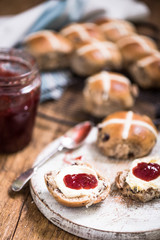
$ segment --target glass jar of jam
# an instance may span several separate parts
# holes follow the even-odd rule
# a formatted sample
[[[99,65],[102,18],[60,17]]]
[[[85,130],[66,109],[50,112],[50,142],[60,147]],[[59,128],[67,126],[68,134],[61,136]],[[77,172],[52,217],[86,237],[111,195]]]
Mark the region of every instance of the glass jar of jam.
[[[33,57],[26,52],[22,50],[14,49],[0,49],[0,153],[11,153],[16,152],[24,148],[30,141],[32,136],[32,132],[35,120],[36,113],[40,95],[40,78],[36,63]]]

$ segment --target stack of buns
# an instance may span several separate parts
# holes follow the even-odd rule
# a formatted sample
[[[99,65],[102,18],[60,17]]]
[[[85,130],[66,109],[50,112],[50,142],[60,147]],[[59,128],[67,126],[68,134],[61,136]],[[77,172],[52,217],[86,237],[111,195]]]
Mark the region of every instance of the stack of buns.
[[[135,81],[140,87],[145,88],[160,87],[160,79],[159,81],[160,72],[159,67],[160,61],[158,49],[155,42],[150,38],[146,36],[140,35],[136,32],[136,29],[133,24],[125,20],[111,19],[102,19],[97,21],[94,23],[71,23],[70,25],[66,26],[58,32],[47,30],[37,32],[30,35],[24,39],[24,45],[37,59],[40,69],[48,70],[49,69],[56,69],[68,67],[78,75],[85,76],[89,76],[102,70],[117,71],[124,69],[131,73],[132,76]]]
[[[83,91],[85,111],[97,117],[102,117],[115,111],[130,109],[133,107],[135,100],[138,95],[138,87],[132,86],[127,78],[117,73],[117,71],[126,70],[129,72],[136,84],[143,88],[155,88],[160,87],[160,54],[154,41],[150,37],[139,35],[136,31],[136,29],[133,24],[125,20],[111,19],[102,19],[97,21],[94,23],[73,23],[66,26],[58,32],[47,30],[34,33],[25,38],[24,43],[25,48],[33,54],[36,58],[40,69],[48,70],[55,69],[62,69],[68,67],[76,74],[84,77],[88,77]],[[112,81],[109,77],[105,77],[105,83],[101,84],[101,87],[95,87],[98,83],[89,80],[98,76],[103,76],[104,70],[108,71],[106,75],[111,76],[112,71]],[[105,85],[108,85],[110,89],[107,99],[103,96],[106,96]],[[100,78],[99,81],[103,82]]]

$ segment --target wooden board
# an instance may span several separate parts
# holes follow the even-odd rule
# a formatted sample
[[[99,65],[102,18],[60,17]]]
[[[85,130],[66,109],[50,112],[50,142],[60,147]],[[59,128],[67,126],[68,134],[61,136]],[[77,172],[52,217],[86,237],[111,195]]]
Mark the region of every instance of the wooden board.
[[[61,153],[49,161],[42,167],[38,171],[36,175],[32,178],[30,188],[32,196],[38,208],[44,215],[47,218],[55,225],[73,234],[88,239],[104,239],[113,240],[122,239],[120,240],[137,239],[160,239],[160,223],[159,218],[160,210],[160,199],[147,203],[138,203],[127,198],[122,197],[114,185],[114,181],[117,171],[125,169],[129,166],[130,162],[131,161],[110,159],[101,155],[95,145],[96,133],[96,129],[94,129],[84,145],[76,151],[72,152],[70,156],[77,156],[82,155],[86,157],[87,161],[91,163],[106,176],[110,179],[112,185],[111,192],[108,198],[103,202],[88,208],[84,207],[80,208],[69,208],[61,205],[55,201],[46,188],[44,180],[44,174],[49,171],[53,170],[57,170],[63,166],[70,164],[66,162],[66,153]],[[38,161],[51,151],[55,147],[59,140],[58,140],[51,143],[38,157],[36,161]],[[158,140],[158,141],[151,154],[152,155],[158,154],[160,143],[160,134]]]

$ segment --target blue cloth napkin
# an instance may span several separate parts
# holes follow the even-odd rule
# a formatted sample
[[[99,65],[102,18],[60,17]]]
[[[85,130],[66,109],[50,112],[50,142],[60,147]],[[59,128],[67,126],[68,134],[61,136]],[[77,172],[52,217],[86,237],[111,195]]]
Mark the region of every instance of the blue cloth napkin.
[[[41,103],[46,101],[49,100],[58,100],[62,95],[65,89],[70,85],[72,85],[72,75],[70,71],[68,70],[62,70],[62,71],[44,72],[41,73],[41,82],[42,80],[41,89],[41,96],[40,101]]]
[[[63,22],[62,20],[60,21],[62,14],[64,14],[67,2],[66,0],[61,0],[59,1],[48,1],[44,7],[44,10],[37,20],[35,21],[33,25],[28,31],[26,34],[26,35],[40,30],[43,29],[47,28],[47,29],[51,28],[55,30],[59,28],[66,23],[64,22],[67,21],[67,17],[65,16],[63,16]]]

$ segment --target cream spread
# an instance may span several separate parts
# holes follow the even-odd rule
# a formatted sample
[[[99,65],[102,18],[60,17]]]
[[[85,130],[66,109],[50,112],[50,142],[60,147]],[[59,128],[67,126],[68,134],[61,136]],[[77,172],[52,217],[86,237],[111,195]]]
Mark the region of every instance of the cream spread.
[[[153,180],[149,181],[145,181],[141,179],[136,177],[132,172],[132,169],[138,165],[138,164],[142,162],[151,163],[156,163],[160,165],[160,157],[154,156],[152,157],[148,157],[134,160],[131,165],[131,167],[128,175],[126,179],[126,181],[129,185],[132,188],[130,189],[135,189],[136,187],[137,191],[139,191],[146,190],[150,188],[157,189],[159,189],[160,191],[160,176]]]
[[[104,188],[103,181],[98,179],[98,177],[94,169],[90,168],[91,167],[76,165],[72,165],[74,166],[69,166],[64,168],[60,170],[58,174],[56,175],[55,180],[57,186],[60,190],[66,197],[71,198],[85,196],[91,196],[92,198],[93,194],[95,196],[99,194]],[[63,179],[64,179],[65,176],[69,174],[80,174],[78,173],[83,173],[90,174],[94,175],[98,181],[98,185],[95,188],[91,189],[78,189],[80,190],[73,189],[66,187],[66,186]]]

